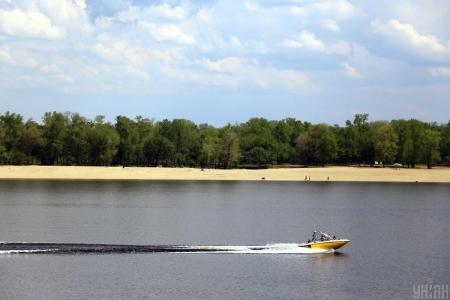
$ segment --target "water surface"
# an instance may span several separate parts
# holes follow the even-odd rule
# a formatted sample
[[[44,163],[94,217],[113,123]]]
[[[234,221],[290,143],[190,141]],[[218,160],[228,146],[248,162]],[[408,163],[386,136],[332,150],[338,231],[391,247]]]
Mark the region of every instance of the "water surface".
[[[64,255],[0,255],[0,290],[4,299],[146,299],[234,299],[274,299],[413,299],[413,284],[449,284],[450,272],[450,234],[450,185],[431,184],[233,182],[147,182],[101,181],[97,182],[75,181],[0,181],[0,240],[18,242],[142,244],[161,245],[264,245],[268,243],[286,243],[304,242],[315,228],[331,231],[341,237],[353,240],[337,254],[293,255],[270,254],[244,255],[177,253]]]

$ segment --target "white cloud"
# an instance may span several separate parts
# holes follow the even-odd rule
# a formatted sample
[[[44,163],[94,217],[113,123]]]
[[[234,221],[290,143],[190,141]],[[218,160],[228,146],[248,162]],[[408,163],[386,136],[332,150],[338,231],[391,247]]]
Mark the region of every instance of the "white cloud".
[[[231,72],[236,71],[240,68],[241,68],[243,64],[241,60],[241,59],[234,57],[229,57],[219,60],[214,61],[207,59],[204,63],[207,68],[213,71],[220,72]]]
[[[214,20],[214,16],[213,11],[211,8],[200,8],[193,17],[193,19],[194,19],[201,22],[208,23],[212,22]]]
[[[252,2],[248,1],[244,1],[244,6],[247,10],[252,11],[256,11],[258,8],[258,6]]]
[[[197,84],[201,86],[212,86],[224,88],[242,88],[275,89],[281,89],[299,91],[311,90],[314,86],[309,75],[301,71],[286,69],[281,69],[270,66],[261,66],[257,60],[248,60],[236,57],[226,57],[221,59],[215,60],[206,59],[195,62],[195,65],[201,68],[186,68],[181,66],[175,67],[174,66],[162,68],[164,75],[168,76],[180,81]]]
[[[303,31],[292,39],[287,39],[283,42],[283,46],[287,48],[304,48],[312,51],[321,52],[329,54],[334,54],[348,56],[351,54],[352,49],[350,45],[346,41],[340,40],[336,42],[331,44],[327,44],[315,36],[314,34],[307,31]]]
[[[4,63],[11,64],[13,63],[13,59],[11,55],[10,49],[7,47],[0,47],[0,61],[3,61]]]
[[[320,21],[320,23],[321,27],[329,31],[337,33],[341,31],[340,27],[339,26],[336,21],[335,21],[331,19],[324,19]]]
[[[433,67],[435,68],[430,68],[430,72],[433,76],[440,77],[450,77],[450,67]]]
[[[148,78],[150,76],[146,73],[145,69],[150,59],[151,54],[147,51],[138,47],[132,47],[128,45],[125,41],[119,41],[108,44],[104,43],[97,43],[93,48],[93,52],[99,56],[110,61],[115,62],[119,65],[124,66],[127,73],[134,75],[140,75],[136,77],[144,78]]]
[[[352,78],[359,79],[362,77],[356,69],[347,63],[343,63],[342,65],[344,74]]]
[[[58,39],[64,37],[65,33],[65,29],[52,23],[50,19],[45,15],[37,11],[26,12],[18,9],[11,10],[0,10],[0,31],[10,36],[27,37],[50,39]]]
[[[150,8],[154,10],[156,14],[164,17],[169,19],[182,20],[188,17],[190,9],[187,5],[181,6],[171,6],[167,4],[163,4],[157,5]]]
[[[157,18],[167,19],[174,20],[184,20],[189,16],[190,12],[190,8],[187,4],[183,5],[176,6],[172,6],[166,3],[163,3],[158,5],[152,5],[144,7],[133,6],[129,6],[127,10],[120,11],[117,15],[116,18],[122,22],[131,22],[141,20],[151,21]]]
[[[150,75],[145,71],[141,69],[131,65],[127,65],[123,67],[124,72],[127,74],[132,76],[133,77],[146,81],[150,79]]]
[[[52,0],[36,0],[36,9],[37,9],[44,14],[49,18],[56,24],[63,26],[72,30],[81,31],[91,31],[91,26],[86,10],[86,5],[85,0],[60,0],[56,1]]]
[[[114,60],[119,59],[121,55],[115,49],[108,47],[101,43],[99,43],[94,46],[93,51],[98,55],[103,58],[110,60]]]
[[[315,15],[332,17],[340,19],[347,19],[356,16],[360,14],[359,10],[355,7],[348,1],[344,0],[331,0],[327,1],[317,1],[306,3],[303,6],[297,5],[291,7],[291,11],[294,15],[303,16],[311,16]]]
[[[274,70],[273,69],[274,73],[276,79],[277,77],[281,84],[289,89],[311,89],[313,86],[309,76],[304,73],[292,70]]]
[[[11,47],[5,46],[0,48],[0,60],[9,65],[28,68],[37,68],[40,64],[37,58],[27,50],[16,47]]]
[[[146,29],[152,36],[152,37],[158,41],[166,41],[173,42],[181,44],[195,44],[196,42],[195,38],[191,35],[182,30],[178,25],[174,24],[157,24],[149,22],[144,21],[140,21],[139,24],[142,28]]]
[[[304,30],[293,39],[288,39],[284,41],[284,46],[287,48],[305,48],[314,51],[325,52],[326,48],[325,44],[312,33],[309,32]]]
[[[332,53],[340,55],[349,56],[350,56],[352,52],[352,47],[346,42],[341,40],[337,42],[330,45],[329,47],[329,51]]]
[[[44,74],[62,74],[63,72],[57,65],[53,64],[48,64],[50,65],[42,65],[38,70]]]
[[[366,85],[387,82],[391,85],[406,82],[416,75],[404,70],[420,69],[421,77],[426,69],[426,75],[449,78],[450,70],[446,61],[431,65],[416,67],[413,61],[404,62],[406,56],[388,53],[372,43],[365,45],[366,38],[350,19],[362,15],[356,4],[364,7],[364,3],[347,0],[280,0],[214,1],[207,4],[189,0],[153,1],[153,5],[136,5],[130,0],[119,0],[123,5],[102,15],[92,13],[92,2],[79,0],[12,0],[2,6],[0,1],[0,88],[8,87],[8,81],[20,86],[21,80],[59,88],[53,81],[59,80],[61,86],[70,85],[75,92],[100,89],[114,91],[131,87],[133,92],[158,91],[180,85],[189,89],[212,87],[248,90],[273,89],[280,91],[313,91],[315,80],[332,85],[329,78],[363,78]],[[372,23],[373,28],[393,41],[432,57],[448,57],[447,35],[417,22],[415,26],[393,20],[388,22]],[[382,14],[386,21],[390,18],[405,19],[390,12],[391,16]],[[363,26],[370,19],[360,18],[356,24]],[[308,55],[308,63],[303,63],[308,50],[317,55]],[[368,51],[367,55],[360,55],[359,46]],[[428,78],[427,84],[433,80],[441,82],[439,78]],[[380,15],[375,11],[366,10],[369,14]],[[301,50],[285,50],[281,46]],[[435,35],[422,35],[430,31]],[[352,85],[363,81],[351,81]],[[403,71],[407,76],[399,76]],[[246,20],[239,23],[235,20]]]
[[[413,50],[431,58],[437,55],[441,57],[450,55],[450,40],[444,45],[435,35],[424,35],[417,32],[413,25],[401,22],[394,19],[384,23],[377,19],[371,22],[371,25],[374,31],[380,33],[389,38],[394,42],[405,46]]]

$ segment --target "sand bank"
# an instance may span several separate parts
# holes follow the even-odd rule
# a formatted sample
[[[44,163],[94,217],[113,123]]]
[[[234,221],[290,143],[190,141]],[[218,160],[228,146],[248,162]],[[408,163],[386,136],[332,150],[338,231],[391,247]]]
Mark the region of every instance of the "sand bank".
[[[352,167],[299,168],[285,169],[246,170],[238,169],[229,170],[207,169],[203,170],[195,168],[172,168],[98,167],[50,166],[0,166],[0,179],[41,179],[64,180],[258,180],[279,181],[304,181],[306,175],[312,181],[329,181],[368,182],[425,182],[450,183],[450,168],[414,169],[372,168]]]

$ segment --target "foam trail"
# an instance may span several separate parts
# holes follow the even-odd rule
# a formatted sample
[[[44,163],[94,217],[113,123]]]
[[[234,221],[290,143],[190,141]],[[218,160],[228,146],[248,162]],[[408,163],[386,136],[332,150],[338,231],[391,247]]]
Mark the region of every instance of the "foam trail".
[[[299,247],[299,244],[268,244],[263,246],[203,246],[191,247],[197,249],[203,249],[208,251],[212,250],[216,253],[223,253],[246,254],[310,254],[327,253],[331,253],[335,250],[319,249],[313,249],[305,247]]]
[[[167,245],[125,245],[103,244],[85,244],[63,243],[28,243],[0,242],[0,254],[86,254],[131,253],[211,253],[234,254],[308,254],[331,253],[335,250],[317,249],[313,249],[299,246],[302,244],[291,243],[289,244],[269,244],[261,246],[209,246],[205,245],[199,246]]]

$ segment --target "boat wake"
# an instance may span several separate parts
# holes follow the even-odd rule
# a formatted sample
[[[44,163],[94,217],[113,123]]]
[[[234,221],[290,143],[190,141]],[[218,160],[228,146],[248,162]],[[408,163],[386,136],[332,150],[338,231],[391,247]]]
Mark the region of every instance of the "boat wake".
[[[125,245],[103,244],[85,244],[63,243],[28,243],[6,242],[0,242],[0,254],[104,254],[137,253],[199,253],[244,254],[307,254],[334,253],[333,249],[313,249],[305,247],[301,247],[301,244],[291,243],[268,244],[261,246],[211,246],[201,245],[197,246],[175,245]]]

